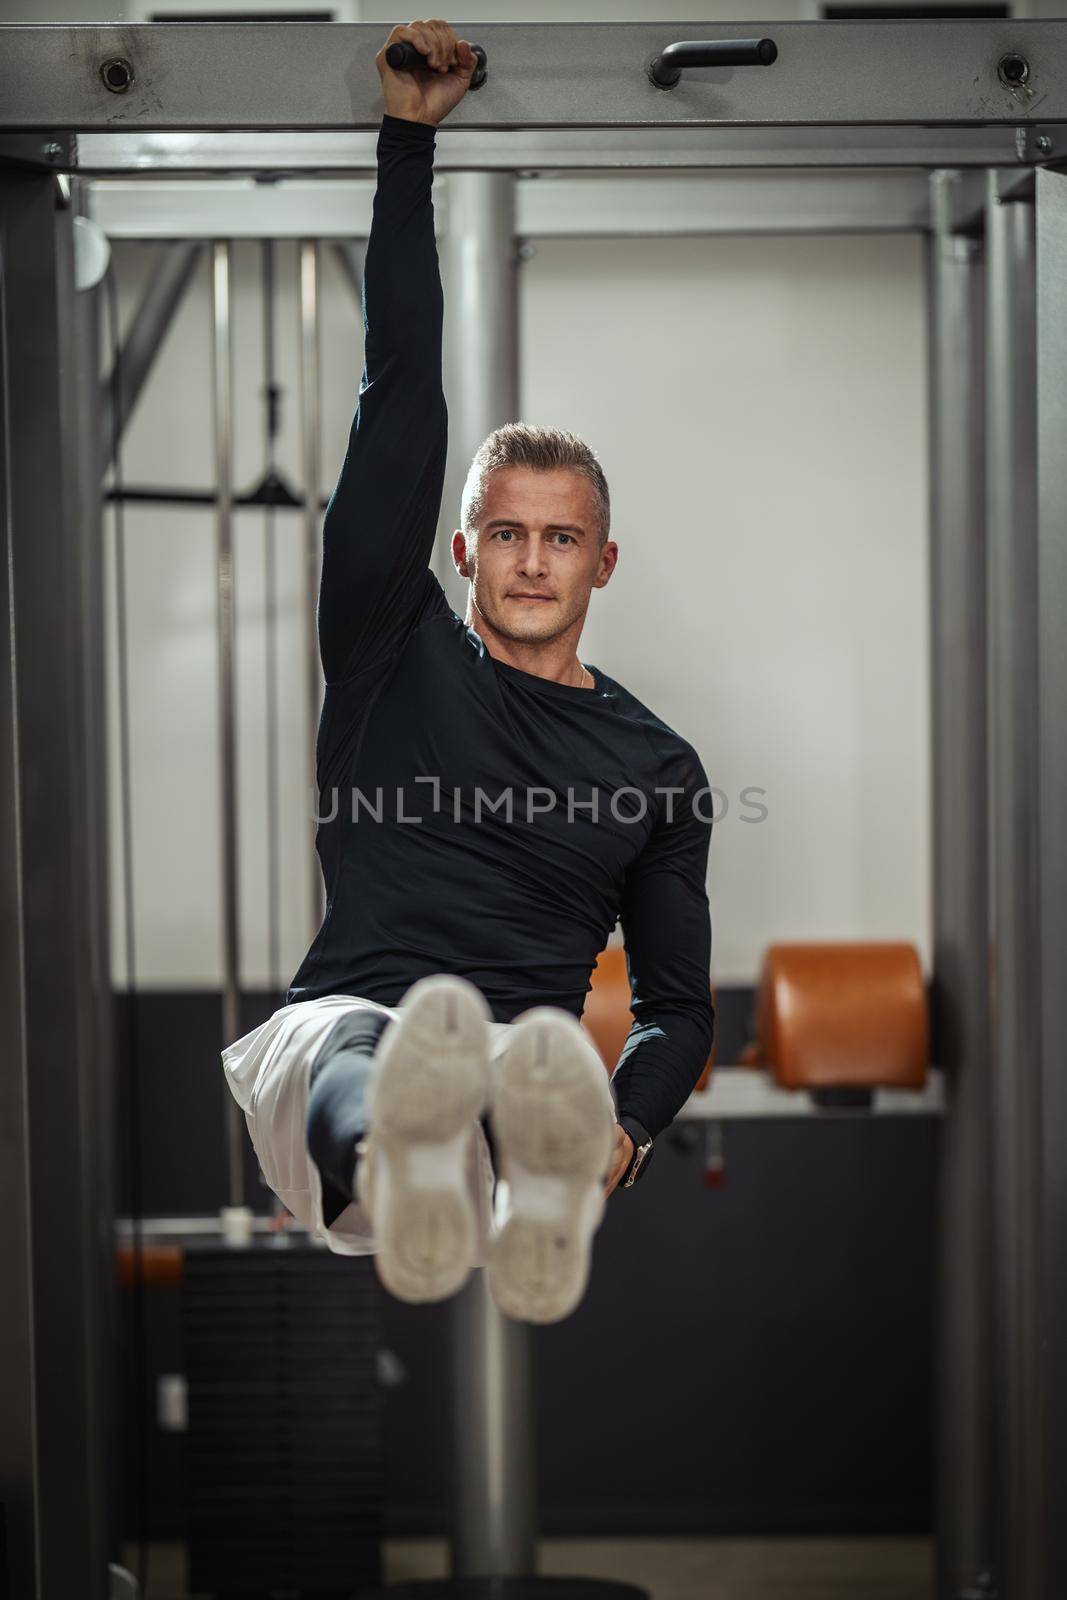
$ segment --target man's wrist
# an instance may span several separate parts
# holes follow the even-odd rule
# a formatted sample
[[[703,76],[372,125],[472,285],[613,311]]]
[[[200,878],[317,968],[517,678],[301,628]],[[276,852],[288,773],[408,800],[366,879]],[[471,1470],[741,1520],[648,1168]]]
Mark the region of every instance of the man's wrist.
[[[632,1141],[633,1149],[630,1161],[619,1179],[619,1187],[629,1187],[643,1176],[652,1155],[652,1139],[646,1128],[635,1118],[629,1115],[622,1115],[617,1118],[619,1124]]]
[[[421,118],[403,116],[393,112],[383,112],[382,124],[399,124],[402,129],[409,130],[413,128],[425,129],[431,136],[436,134],[438,123]]]

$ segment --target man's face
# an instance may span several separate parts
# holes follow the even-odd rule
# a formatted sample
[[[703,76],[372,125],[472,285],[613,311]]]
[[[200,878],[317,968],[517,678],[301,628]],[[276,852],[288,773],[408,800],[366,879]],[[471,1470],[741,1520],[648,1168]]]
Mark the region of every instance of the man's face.
[[[543,471],[522,467],[499,468],[489,475],[478,533],[467,541],[461,531],[454,534],[452,548],[457,570],[472,581],[472,605],[497,634],[519,643],[542,643],[555,638],[584,617],[592,588],[605,585],[618,557],[614,541],[599,544],[596,494],[582,473],[566,468]]]

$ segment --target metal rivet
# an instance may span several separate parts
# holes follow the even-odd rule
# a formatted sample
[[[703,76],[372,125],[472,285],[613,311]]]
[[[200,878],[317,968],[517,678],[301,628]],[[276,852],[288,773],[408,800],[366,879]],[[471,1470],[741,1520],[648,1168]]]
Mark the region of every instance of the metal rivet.
[[[132,86],[134,79],[133,68],[129,61],[123,58],[110,58],[100,65],[100,74],[106,88],[112,93],[125,93]]]
[[[1028,80],[1030,73],[1030,66],[1028,61],[1017,53],[1009,53],[1002,57],[998,63],[998,75],[1005,84],[1013,88],[1020,86]]]

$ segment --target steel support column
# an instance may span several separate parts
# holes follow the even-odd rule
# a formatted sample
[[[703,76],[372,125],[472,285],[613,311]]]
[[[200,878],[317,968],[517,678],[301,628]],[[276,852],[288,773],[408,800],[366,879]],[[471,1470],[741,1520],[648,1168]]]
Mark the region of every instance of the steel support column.
[[[212,265],[212,329],[213,419],[218,500],[216,542],[220,787],[220,858],[222,941],[222,1041],[227,1044],[240,1036],[240,955],[235,664],[235,618],[232,484],[233,424],[232,242],[220,239],[214,242]],[[226,1136],[228,1205],[237,1207],[244,1204],[243,1162],[246,1133],[243,1116],[222,1078],[220,1082]]]
[[[933,898],[932,1055],[947,1073],[946,1114],[941,1125],[938,1202],[938,1329],[935,1391],[937,1576],[938,1600],[979,1593],[992,1564],[992,1465],[990,1124],[987,840],[985,436],[984,397],[984,261],[981,241],[955,232],[962,174],[943,170],[931,175],[932,232],[928,237],[928,297],[932,790]]]
[[[89,897],[94,922],[87,952],[88,978],[97,1035],[95,1064],[84,1080],[88,1121],[83,1209],[90,1225],[89,1252],[97,1274],[98,1304],[91,1358],[100,1455],[96,1483],[98,1503],[94,1513],[108,1526],[110,1553],[117,1556],[121,1539],[115,1351],[117,1304],[114,1263],[115,1237],[114,1163],[117,1108],[115,1076],[114,1011],[110,938],[110,859],[108,817],[103,482],[100,397],[102,288],[98,284],[78,289],[72,305],[75,385],[65,386],[77,476],[77,531],[84,635],[81,682],[87,763],[82,790],[87,813]],[[91,216],[89,182],[72,180],[74,215]]]
[[[994,1231],[995,1457],[997,1465],[996,1578],[1001,1600],[1037,1600],[1045,1595],[1040,1569],[1044,1485],[1041,1464],[1040,1239],[1041,1161],[1041,979],[1039,933],[1038,694],[1036,488],[1035,222],[1033,200],[1001,197],[1001,174],[989,173],[987,212],[987,411],[990,761],[992,941],[992,1103]]]
[[[318,730],[324,690],[317,629],[317,608],[322,559],[322,513],[320,509],[320,247],[318,239],[302,239],[298,248],[300,330],[300,413],[302,473],[304,484],[304,560],[306,579],[306,602],[305,606],[307,697],[307,767],[305,792],[312,793],[316,780]],[[310,941],[318,931],[325,908],[325,887],[320,869],[314,830],[308,829]]]
[[[1042,1099],[1041,1201],[1042,1299],[1042,1450],[1047,1497],[1042,1556],[1045,1596],[1067,1590],[1067,1281],[1067,1079],[1064,1058],[1067,1035],[1067,699],[1067,296],[1067,173],[1042,170],[1036,174],[1037,292],[1038,614],[1040,882],[1040,1018]]]
[[[448,180],[447,228],[441,243],[442,269],[445,297],[444,384],[449,414],[448,455],[442,505],[437,570],[451,605],[462,615],[466,604],[467,582],[456,573],[450,554],[451,534],[460,524],[460,499],[471,457],[490,431],[518,416],[518,328],[515,176],[508,173],[467,172],[451,174]]]
[[[452,1305],[452,1366],[455,1448],[452,1559],[454,1577],[532,1574],[536,1561],[533,1416],[529,1327],[503,1317],[488,1296],[484,1270],[478,1269]],[[440,574],[453,605],[463,614],[467,584],[453,571],[447,540],[458,521],[460,493],[472,454],[491,429],[516,418],[518,410],[517,288],[514,243],[514,177],[509,174],[472,172],[453,175],[449,181],[448,228],[442,261],[446,311],[445,361],[449,416],[449,453],[443,502]]]
[[[0,1276],[5,1298],[0,1330],[0,1497],[6,1509],[0,1587],[23,1600],[104,1600],[108,1560],[100,1396],[95,1363],[100,1352],[98,1224],[93,1118],[100,1063],[100,884],[92,832],[101,815],[98,752],[91,751],[85,675],[100,658],[92,637],[100,623],[85,612],[99,594],[99,545],[87,546],[79,508],[78,380],[75,349],[72,211],[51,175],[0,174],[0,410],[0,519],[6,544],[0,570],[4,639],[0,657],[0,826],[6,869],[0,876],[0,1058]]]
[[[537,1523],[531,1328],[503,1316],[489,1297],[484,1269],[477,1269],[451,1306],[454,1455],[452,1498],[452,1573],[455,1578],[526,1576],[536,1571]]]

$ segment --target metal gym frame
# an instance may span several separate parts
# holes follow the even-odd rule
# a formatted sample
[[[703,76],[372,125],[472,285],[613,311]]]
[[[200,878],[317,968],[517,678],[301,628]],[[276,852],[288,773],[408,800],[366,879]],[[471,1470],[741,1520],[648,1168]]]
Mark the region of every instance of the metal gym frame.
[[[483,434],[516,411],[515,241],[545,233],[911,230],[927,240],[931,481],[935,1057],[950,1084],[939,1155],[938,1599],[1054,1600],[1067,1582],[1067,21],[478,25],[489,73],[438,134],[438,170],[447,176],[448,326],[463,328],[463,361],[449,363],[452,439],[447,495]],[[100,441],[91,294],[75,292],[72,228],[86,179],[130,177],[127,231],[136,226],[137,186],[162,174],[271,175],[299,180],[227,199],[144,187],[143,232],[155,205],[170,213],[160,235],[213,238],[215,296],[228,294],[229,240],[240,231],[337,237],[329,180],[373,171],[379,24],[183,24],[0,28],[0,463],[5,637],[0,671],[0,831],[7,863],[0,899],[0,1496],[5,1577],[12,1595],[97,1600],[106,1593],[105,1388],[102,1381],[112,1237],[104,1130],[108,1108],[109,998],[102,721]],[[532,1570],[529,1451],[507,1449],[522,1414],[526,1344],[475,1289],[457,1303],[457,1390],[482,1401],[459,1422],[456,1572]],[[747,46],[660,87],[649,68],[683,37]],[[227,537],[229,458],[218,452],[220,541]],[[344,236],[366,232],[366,195],[353,188]],[[121,233],[122,195],[98,199]]]

